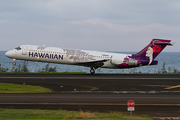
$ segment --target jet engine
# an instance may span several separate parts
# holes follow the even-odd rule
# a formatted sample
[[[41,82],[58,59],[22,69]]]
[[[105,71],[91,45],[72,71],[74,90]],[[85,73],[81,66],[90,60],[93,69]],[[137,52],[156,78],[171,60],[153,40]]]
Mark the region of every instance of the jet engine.
[[[121,57],[123,56],[112,56],[111,60],[111,64],[121,66],[133,66],[138,64],[138,60],[130,58],[127,56]]]
[[[115,58],[117,57],[112,57],[110,63],[111,61],[111,64],[115,65],[119,65],[123,63],[123,59]]]

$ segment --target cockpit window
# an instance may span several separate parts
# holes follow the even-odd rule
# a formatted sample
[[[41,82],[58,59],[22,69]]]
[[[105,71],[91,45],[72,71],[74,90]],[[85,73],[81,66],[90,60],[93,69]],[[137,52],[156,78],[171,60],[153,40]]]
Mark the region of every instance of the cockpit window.
[[[21,50],[20,46],[19,46],[14,49],[18,50]]]

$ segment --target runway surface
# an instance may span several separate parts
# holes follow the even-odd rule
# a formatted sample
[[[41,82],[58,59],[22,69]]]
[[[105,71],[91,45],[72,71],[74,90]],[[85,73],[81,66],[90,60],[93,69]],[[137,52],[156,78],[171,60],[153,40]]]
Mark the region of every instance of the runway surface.
[[[103,112],[114,111],[127,112],[127,100],[135,100],[135,114],[148,114],[152,116],[169,117],[176,117],[180,116],[180,75],[172,75],[164,74],[160,75],[152,74],[97,74],[93,75],[85,74],[0,74],[0,82],[21,84],[25,83],[27,85],[35,85],[44,87],[52,89],[55,93],[41,94],[42,93],[34,94],[0,94],[0,108],[22,108],[45,109],[55,109],[78,110],[86,110]]]

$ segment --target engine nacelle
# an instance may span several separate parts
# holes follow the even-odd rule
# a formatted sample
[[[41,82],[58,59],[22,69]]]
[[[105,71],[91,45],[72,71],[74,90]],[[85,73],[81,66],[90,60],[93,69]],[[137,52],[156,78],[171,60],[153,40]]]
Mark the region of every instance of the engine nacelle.
[[[123,56],[112,56],[111,61],[111,62],[113,65],[122,66],[133,66],[138,64],[138,60],[130,58],[127,56],[121,57]]]
[[[123,63],[123,59],[117,59],[119,58],[112,57],[111,60],[111,64],[115,65],[119,65]]]

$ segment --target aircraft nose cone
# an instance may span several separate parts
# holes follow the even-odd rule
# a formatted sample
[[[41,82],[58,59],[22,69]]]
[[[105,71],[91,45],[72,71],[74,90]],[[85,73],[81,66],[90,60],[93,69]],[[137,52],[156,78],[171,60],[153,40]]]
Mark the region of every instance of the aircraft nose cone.
[[[13,54],[9,51],[8,50],[5,54],[7,57],[11,57],[12,55]]]

